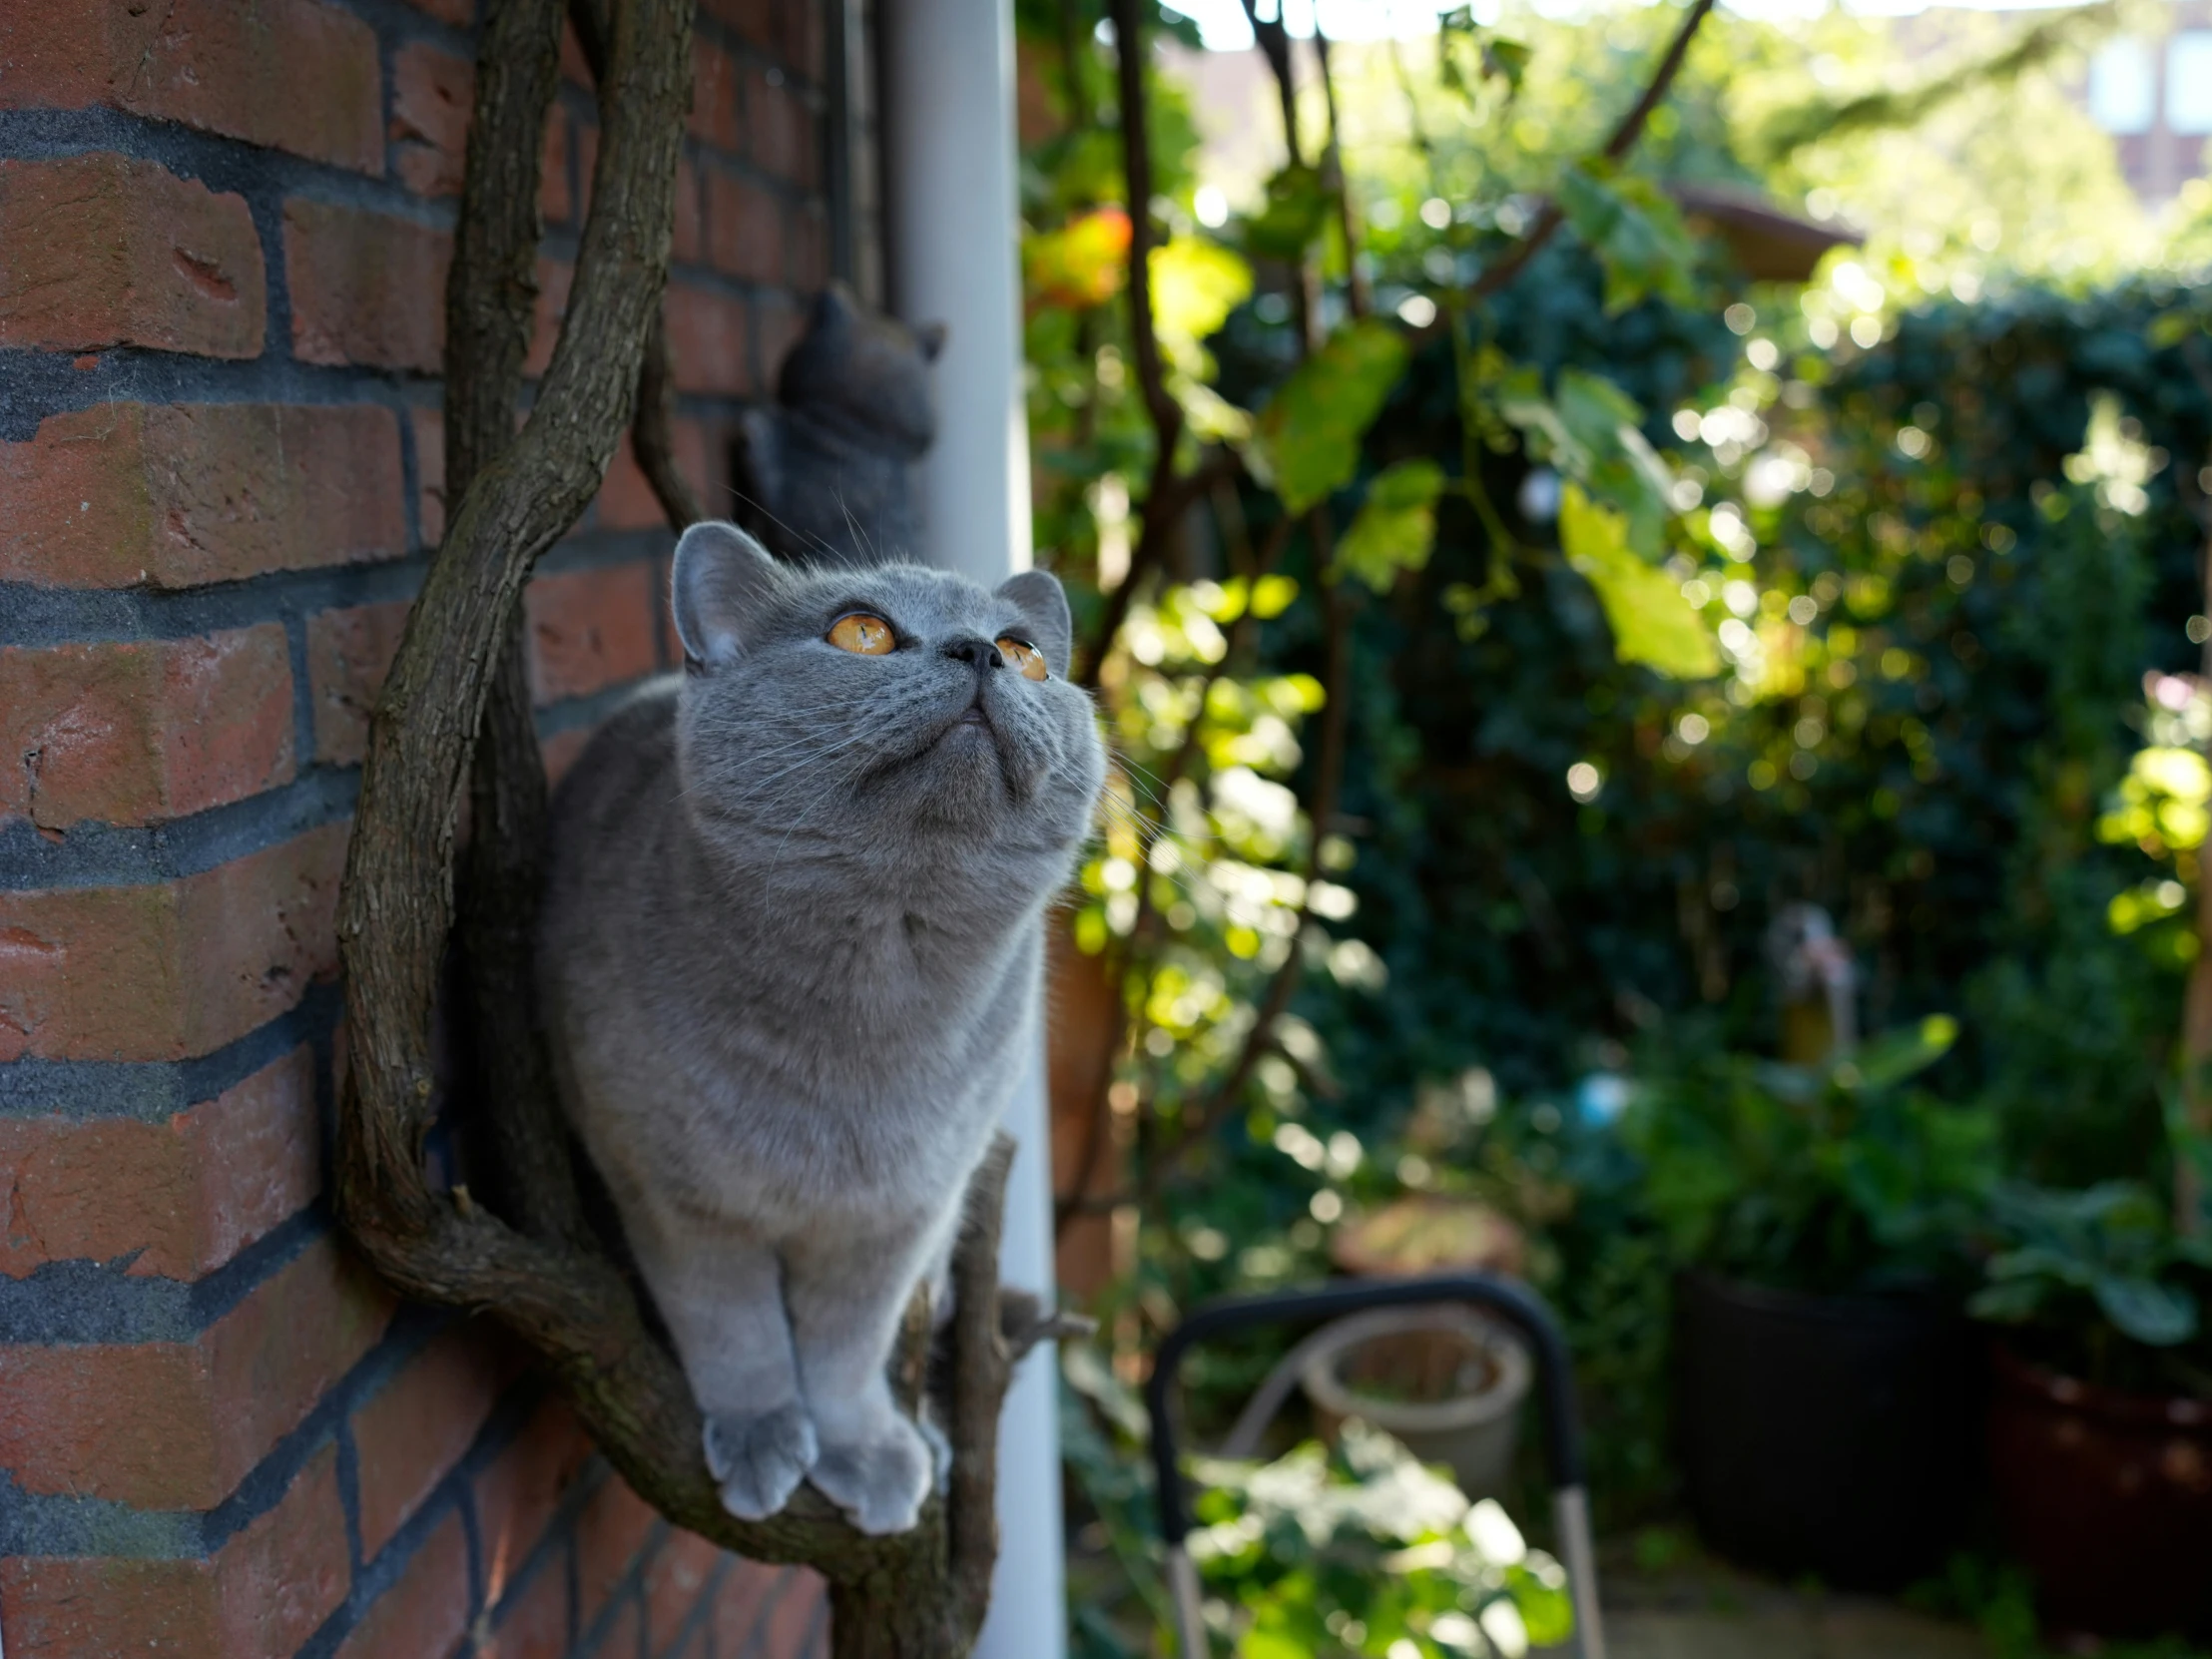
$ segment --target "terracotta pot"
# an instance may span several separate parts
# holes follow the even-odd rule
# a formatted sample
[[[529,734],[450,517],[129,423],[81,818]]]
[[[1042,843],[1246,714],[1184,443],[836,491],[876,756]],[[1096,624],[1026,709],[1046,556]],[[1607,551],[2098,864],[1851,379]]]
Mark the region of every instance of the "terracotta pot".
[[[1312,1339],[1300,1379],[1324,1437],[1332,1440],[1345,1419],[1355,1416],[1393,1435],[1423,1462],[1449,1464],[1459,1487],[1470,1498],[1502,1495],[1517,1443],[1518,1413],[1532,1382],[1532,1363],[1522,1343],[1494,1322],[1460,1306],[1374,1309],[1333,1323]]]
[[[1996,1389],[1988,1424],[1990,1474],[2001,1526],[2013,1551],[2035,1578],[2043,1620],[2057,1630],[2123,1637],[2150,1637],[2179,1632],[2201,1639],[2212,1637],[2212,1400],[2135,1395],[2100,1388],[2026,1363],[2000,1347],[1995,1360]]]

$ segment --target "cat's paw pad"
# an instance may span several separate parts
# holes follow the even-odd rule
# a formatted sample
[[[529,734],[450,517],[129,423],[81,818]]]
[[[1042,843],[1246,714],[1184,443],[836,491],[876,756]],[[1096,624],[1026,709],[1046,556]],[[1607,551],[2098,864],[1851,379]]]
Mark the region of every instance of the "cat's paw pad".
[[[704,1433],[704,1447],[709,1469],[718,1483],[725,1508],[738,1519],[761,1520],[779,1512],[816,1463],[820,1449],[815,1426],[804,1405],[794,1402],[757,1414],[723,1413],[709,1416]]]
[[[908,1419],[894,1415],[861,1440],[826,1443],[809,1476],[817,1487],[846,1512],[860,1531],[878,1536],[910,1530],[934,1481],[934,1460],[929,1443]]]

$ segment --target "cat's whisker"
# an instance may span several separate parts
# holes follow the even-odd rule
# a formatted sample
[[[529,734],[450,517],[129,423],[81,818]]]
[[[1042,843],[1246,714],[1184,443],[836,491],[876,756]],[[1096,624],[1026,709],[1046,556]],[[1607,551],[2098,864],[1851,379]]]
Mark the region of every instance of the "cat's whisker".
[[[846,522],[848,527],[867,552],[871,562],[882,564],[882,557],[873,540],[855,518],[841,490],[836,490],[835,495],[836,503]]]
[[[733,484],[726,487],[734,500],[754,509],[793,539],[804,545],[811,541],[815,548],[834,562],[838,556],[838,550],[822,536],[800,530],[775,513],[762,501]]]

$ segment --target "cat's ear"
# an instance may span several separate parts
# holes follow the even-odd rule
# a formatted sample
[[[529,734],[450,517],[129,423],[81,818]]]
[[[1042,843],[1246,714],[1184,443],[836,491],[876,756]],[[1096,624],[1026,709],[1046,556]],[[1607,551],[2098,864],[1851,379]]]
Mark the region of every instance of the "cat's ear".
[[[948,337],[948,325],[941,320],[919,325],[914,330],[916,344],[924,361],[934,361],[942,351]]]
[[[856,305],[853,296],[841,281],[832,279],[818,292],[810,325],[817,332],[827,333],[849,326],[856,317]]]
[[[747,648],[747,628],[778,587],[779,574],[771,554],[755,539],[730,523],[704,522],[690,527],[679,541],[673,564],[672,591],[674,619],[688,661],[703,668],[715,668],[736,660]]]
[[[1034,569],[1012,576],[995,590],[996,595],[1019,608],[1031,642],[1043,653],[1051,673],[1064,679],[1069,672],[1072,636],[1072,616],[1059,580],[1047,571]]]

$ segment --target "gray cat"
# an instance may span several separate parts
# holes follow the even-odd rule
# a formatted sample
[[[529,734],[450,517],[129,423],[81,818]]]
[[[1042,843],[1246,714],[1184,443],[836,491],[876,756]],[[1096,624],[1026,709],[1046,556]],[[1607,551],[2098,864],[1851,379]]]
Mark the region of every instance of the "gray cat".
[[[885,1368],[903,1310],[922,1281],[940,1289],[966,1183],[1030,1057],[1044,911],[1068,877],[1090,825],[1105,766],[1089,697],[1066,680],[1071,619],[1056,579],[1030,571],[987,591],[959,576],[908,565],[805,571],[782,565],[736,527],[703,523],[684,534],[675,557],[672,600],[688,673],[640,694],[603,727],[559,789],[539,969],[567,1109],[611,1191],[631,1246],[706,1417],[705,1454],[731,1513],[751,1519],[777,1512],[806,1477],[871,1533],[909,1528],[933,1479],[931,1442],[893,1403]]]
[[[779,555],[800,561],[868,564],[909,554],[919,537],[911,468],[933,442],[936,421],[929,397],[927,366],[941,350],[946,334],[941,322],[916,329],[864,309],[841,284],[831,282],[817,298],[809,327],[782,363],[775,406],[745,412],[736,461],[741,521]]]

